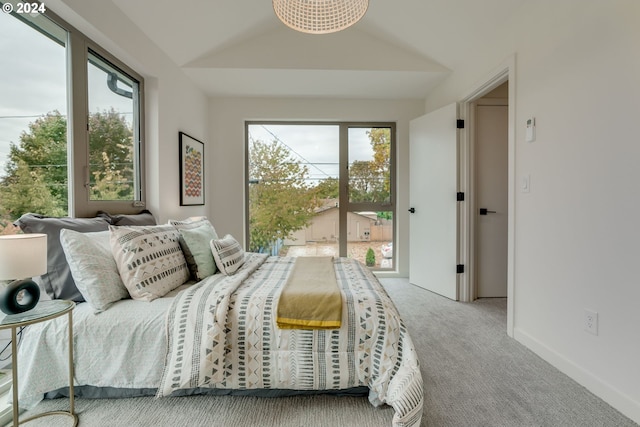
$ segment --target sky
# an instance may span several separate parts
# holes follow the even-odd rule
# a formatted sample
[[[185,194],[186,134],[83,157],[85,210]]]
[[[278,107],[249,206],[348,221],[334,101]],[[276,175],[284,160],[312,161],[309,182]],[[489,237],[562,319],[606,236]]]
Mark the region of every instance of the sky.
[[[67,103],[66,73],[65,69],[66,55],[63,47],[8,14],[0,13],[0,177],[4,175],[6,159],[11,142],[18,144],[22,132],[28,129],[28,124],[47,113],[57,110],[66,115]],[[325,125],[304,126],[298,125],[266,125],[250,127],[251,136],[255,139],[269,142],[276,139],[292,151],[293,157],[308,165],[311,179],[315,181],[329,177],[338,177],[338,127]],[[114,106],[121,112],[131,112],[131,101],[110,92],[106,85],[105,74],[90,67],[89,81],[90,87],[90,111],[101,111]],[[360,160],[371,160],[373,153],[364,129],[350,129],[349,140],[349,161]]]
[[[56,110],[65,115],[67,114],[66,55],[63,47],[6,13],[0,13],[0,176],[4,176],[6,160],[11,143],[18,144],[22,132],[28,130],[28,125],[39,117]],[[125,114],[126,119],[131,119],[132,100],[113,94],[106,85],[106,73],[90,65],[89,74],[90,108],[91,112],[108,110],[112,106]]]
[[[11,142],[17,143],[22,131],[28,129],[28,124],[47,112],[57,110],[66,115],[65,53],[63,48],[8,14],[0,13],[0,174],[4,175],[4,166]]]
[[[338,178],[339,170],[339,127],[335,125],[296,125],[267,124],[263,125],[249,125],[249,139],[259,140],[263,142],[270,142],[276,140],[290,150],[293,158],[308,165],[310,178],[316,182],[329,177]],[[359,128],[351,128],[349,132],[349,163],[357,160],[370,161],[373,156],[373,150],[366,132],[369,129]]]

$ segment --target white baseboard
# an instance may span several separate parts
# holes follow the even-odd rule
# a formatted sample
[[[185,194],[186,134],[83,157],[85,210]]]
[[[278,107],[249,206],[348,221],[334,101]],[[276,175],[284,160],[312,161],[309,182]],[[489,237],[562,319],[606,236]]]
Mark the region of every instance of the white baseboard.
[[[535,338],[519,329],[515,327],[514,332],[514,338],[546,361],[577,382],[620,412],[635,422],[640,424],[640,402],[635,401],[630,397],[593,374],[550,348]]]

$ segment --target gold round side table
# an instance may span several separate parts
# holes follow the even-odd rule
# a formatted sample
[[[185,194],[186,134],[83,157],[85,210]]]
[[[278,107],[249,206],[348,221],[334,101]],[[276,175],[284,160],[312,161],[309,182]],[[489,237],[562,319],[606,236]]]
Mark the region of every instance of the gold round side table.
[[[78,426],[78,418],[74,411],[74,392],[73,383],[74,379],[73,346],[73,319],[72,315],[75,303],[71,301],[61,300],[52,300],[50,301],[41,301],[31,310],[22,313],[2,316],[0,314],[0,330],[5,329],[11,329],[12,363],[13,414],[13,426],[15,427],[35,419],[53,415],[64,415],[70,417],[73,422],[72,427]],[[68,355],[69,373],[69,397],[70,407],[69,411],[53,411],[40,414],[20,421],[19,418],[18,395],[18,371],[17,348],[17,329],[29,325],[50,320],[61,316],[68,313],[68,343],[69,351]]]

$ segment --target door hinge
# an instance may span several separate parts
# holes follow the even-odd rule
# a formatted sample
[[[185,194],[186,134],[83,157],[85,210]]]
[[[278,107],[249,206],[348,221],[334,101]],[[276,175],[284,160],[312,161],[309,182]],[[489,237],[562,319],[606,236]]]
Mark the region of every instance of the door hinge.
[[[464,201],[465,199],[465,193],[463,192],[457,192],[457,201]]]
[[[461,119],[457,119],[456,124],[457,129],[464,129],[465,127],[465,120]]]
[[[458,264],[456,267],[456,273],[458,274],[460,274],[464,273],[464,264]]]

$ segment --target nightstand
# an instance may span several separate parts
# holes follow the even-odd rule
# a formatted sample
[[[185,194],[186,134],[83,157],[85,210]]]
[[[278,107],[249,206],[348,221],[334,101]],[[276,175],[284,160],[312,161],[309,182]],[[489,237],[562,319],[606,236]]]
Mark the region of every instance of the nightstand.
[[[28,422],[34,419],[52,415],[65,415],[71,418],[73,422],[72,427],[77,426],[78,422],[77,416],[74,412],[74,396],[73,383],[74,379],[73,346],[73,320],[72,315],[75,303],[71,301],[61,300],[53,300],[51,301],[41,301],[31,310],[22,313],[10,315],[0,316],[0,330],[5,329],[11,329],[12,361],[13,412],[13,423],[14,427]],[[50,320],[68,314],[68,318],[69,376],[69,395],[70,407],[69,411],[54,411],[41,414],[19,421],[18,391],[17,329],[33,324]]]

